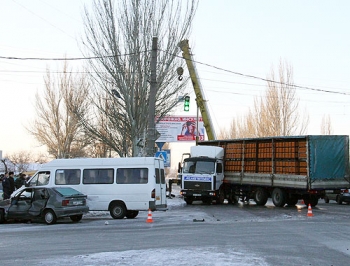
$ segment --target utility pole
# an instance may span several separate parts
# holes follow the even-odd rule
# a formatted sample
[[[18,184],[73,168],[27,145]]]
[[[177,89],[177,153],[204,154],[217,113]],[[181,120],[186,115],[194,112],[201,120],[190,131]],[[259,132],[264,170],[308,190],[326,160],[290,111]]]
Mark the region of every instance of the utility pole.
[[[149,102],[148,125],[147,135],[146,148],[146,156],[154,157],[154,151],[156,136],[155,131],[155,101],[157,90],[156,72],[157,62],[157,48],[158,38],[153,36],[152,45],[151,59],[150,63],[151,73],[150,87]]]

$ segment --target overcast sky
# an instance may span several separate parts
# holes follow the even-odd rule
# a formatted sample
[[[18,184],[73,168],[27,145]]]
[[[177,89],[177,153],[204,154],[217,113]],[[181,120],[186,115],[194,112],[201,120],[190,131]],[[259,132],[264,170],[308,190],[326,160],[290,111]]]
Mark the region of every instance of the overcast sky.
[[[349,1],[312,1],[285,0],[273,1],[201,0],[198,7],[190,42],[205,95],[216,130],[228,125],[234,117],[239,117],[245,114],[249,107],[253,107],[254,97],[263,97],[266,83],[263,79],[268,76],[272,68],[276,71],[280,60],[285,60],[293,67],[295,84],[301,87],[297,89],[301,111],[311,117],[307,134],[319,134],[322,116],[330,116],[334,134],[349,134],[350,94],[349,84],[350,78],[350,30]],[[60,63],[50,61],[10,60],[3,57],[80,57],[79,37],[82,33],[82,11],[84,4],[90,4],[91,0],[56,0],[2,0],[0,12],[0,95],[1,103],[0,150],[5,154],[21,150],[38,151],[37,143],[29,136],[24,127],[35,118],[34,101],[35,93],[43,89],[43,78],[47,67],[53,70],[60,69]],[[187,151],[188,143],[180,145],[173,143],[174,156]],[[188,90],[191,97],[190,115],[196,115],[193,89],[189,85]],[[185,115],[181,106],[174,114]],[[79,63],[75,63],[74,67],[78,67]]]

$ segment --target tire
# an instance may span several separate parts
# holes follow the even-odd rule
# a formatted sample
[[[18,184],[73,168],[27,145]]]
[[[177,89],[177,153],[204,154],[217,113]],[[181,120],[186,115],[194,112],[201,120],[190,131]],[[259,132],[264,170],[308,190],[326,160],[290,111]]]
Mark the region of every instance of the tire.
[[[191,197],[186,197],[184,198],[185,202],[189,205],[192,205],[193,201],[193,198]]]
[[[318,203],[318,198],[314,196],[311,196],[311,198],[310,203],[312,207],[315,207]]]
[[[289,194],[288,196],[289,196],[286,201],[286,202],[288,206],[294,206],[298,203],[298,199],[297,195],[293,194]]]
[[[336,199],[337,204],[342,205],[342,201],[340,196],[338,195]]]
[[[44,219],[46,224],[51,225],[56,223],[57,221],[57,217],[53,210],[49,209],[44,212]]]
[[[74,222],[78,222],[82,219],[83,215],[72,215],[74,216],[70,216],[70,219]]]
[[[0,209],[0,224],[4,223],[5,221],[5,214],[4,209]]]
[[[325,203],[329,203],[329,199],[327,196],[325,197],[324,198]]]
[[[123,219],[126,215],[127,212],[126,209],[125,205],[121,203],[115,203],[111,205],[110,210],[110,215],[115,219]]]
[[[225,190],[224,188],[220,188],[219,191],[217,198],[217,203],[219,204],[223,204],[225,199]]]
[[[257,205],[259,206],[263,206],[267,203],[268,197],[268,193],[265,189],[261,188],[257,188],[257,189],[254,195],[254,199]]]
[[[318,198],[315,196],[309,195],[305,195],[307,196],[303,196],[305,197],[303,198],[305,206],[308,206],[309,204],[313,207],[315,207],[318,203]]]
[[[126,213],[126,218],[130,219],[134,219],[139,213],[139,211],[133,210],[128,210]]]
[[[238,203],[239,200],[235,193],[235,192],[232,188],[229,192],[228,197],[228,202],[232,204],[234,204]]]
[[[283,189],[277,188],[275,188],[272,193],[272,200],[275,206],[278,207],[283,207],[286,203],[286,193]]]

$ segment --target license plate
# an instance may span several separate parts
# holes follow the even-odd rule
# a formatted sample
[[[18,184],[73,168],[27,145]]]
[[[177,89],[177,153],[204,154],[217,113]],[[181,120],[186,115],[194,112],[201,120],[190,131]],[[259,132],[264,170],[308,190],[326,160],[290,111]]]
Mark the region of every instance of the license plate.
[[[193,196],[201,196],[201,194],[193,194]]]
[[[75,205],[81,205],[84,203],[81,201],[73,201],[72,204],[73,205],[77,206]]]

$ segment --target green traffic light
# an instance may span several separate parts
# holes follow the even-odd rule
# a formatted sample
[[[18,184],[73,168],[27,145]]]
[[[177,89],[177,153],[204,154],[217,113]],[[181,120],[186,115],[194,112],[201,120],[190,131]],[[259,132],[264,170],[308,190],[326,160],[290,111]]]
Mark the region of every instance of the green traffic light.
[[[185,96],[184,101],[184,111],[189,111],[190,97],[189,96]]]

